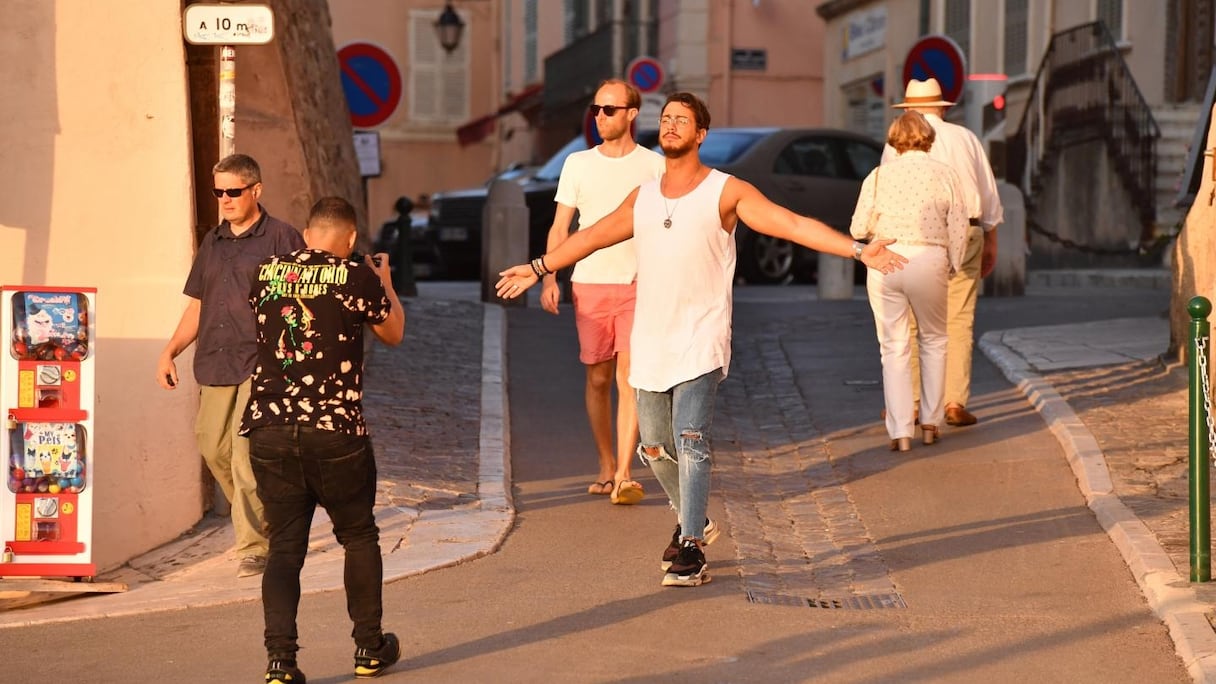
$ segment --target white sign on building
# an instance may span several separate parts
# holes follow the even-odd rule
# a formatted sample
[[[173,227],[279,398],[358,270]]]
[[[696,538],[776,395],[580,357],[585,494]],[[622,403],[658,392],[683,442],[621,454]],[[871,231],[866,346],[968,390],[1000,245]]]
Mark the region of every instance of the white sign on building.
[[[847,61],[861,55],[881,49],[885,46],[885,37],[887,25],[887,10],[885,5],[880,5],[875,7],[850,14],[844,19],[844,39],[843,60]]]
[[[183,33],[187,42],[197,45],[256,45],[269,43],[273,39],[274,31],[273,12],[268,5],[199,4],[188,5],[183,12]]]

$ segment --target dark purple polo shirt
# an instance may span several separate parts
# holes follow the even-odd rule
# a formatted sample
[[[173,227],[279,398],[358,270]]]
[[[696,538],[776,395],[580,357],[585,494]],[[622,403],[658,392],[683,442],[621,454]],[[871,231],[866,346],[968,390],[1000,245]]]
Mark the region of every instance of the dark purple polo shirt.
[[[256,224],[239,236],[234,236],[227,220],[208,232],[201,242],[183,291],[185,295],[201,300],[199,327],[194,359],[194,375],[198,384],[214,386],[237,385],[249,378],[255,368],[256,336],[254,317],[249,304],[249,295],[259,263],[271,256],[293,252],[305,246],[300,233],[293,227],[268,215],[260,205],[261,217]]]

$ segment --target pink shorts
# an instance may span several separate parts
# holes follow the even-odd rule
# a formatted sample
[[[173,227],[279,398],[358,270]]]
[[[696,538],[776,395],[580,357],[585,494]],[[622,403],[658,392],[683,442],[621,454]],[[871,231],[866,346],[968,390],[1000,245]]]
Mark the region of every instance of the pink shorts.
[[[597,284],[571,283],[576,325],[580,346],[580,361],[587,366],[612,360],[618,352],[627,352],[633,323],[636,294],[636,284]]]

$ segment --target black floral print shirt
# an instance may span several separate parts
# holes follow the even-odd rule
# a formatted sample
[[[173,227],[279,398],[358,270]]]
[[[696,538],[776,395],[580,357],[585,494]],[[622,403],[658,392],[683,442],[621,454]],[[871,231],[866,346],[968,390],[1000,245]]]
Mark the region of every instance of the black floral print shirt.
[[[352,261],[321,250],[303,249],[261,262],[250,297],[256,322],[257,353],[250,398],[243,418],[241,433],[263,426],[296,424],[359,436],[367,433],[362,413],[363,325],[383,322],[390,315],[390,302],[378,275],[364,263]]]

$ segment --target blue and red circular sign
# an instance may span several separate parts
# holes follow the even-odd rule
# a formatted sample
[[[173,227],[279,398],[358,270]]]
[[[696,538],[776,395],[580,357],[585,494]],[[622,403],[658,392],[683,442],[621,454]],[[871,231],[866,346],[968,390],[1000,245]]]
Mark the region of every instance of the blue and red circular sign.
[[[652,57],[641,56],[631,61],[626,69],[626,80],[633,85],[642,93],[650,93],[658,91],[664,81],[664,72],[660,63]]]
[[[963,92],[966,78],[965,59],[961,49],[955,41],[944,35],[929,35],[919,40],[910,50],[904,63],[903,80],[905,88],[912,79],[922,80],[935,77],[941,86],[944,100],[957,103]]]
[[[353,126],[360,128],[375,127],[387,120],[398,106],[402,92],[402,82],[399,70],[391,56],[381,48],[367,43],[351,43],[338,50],[341,79]]]

